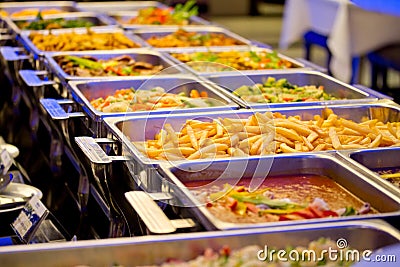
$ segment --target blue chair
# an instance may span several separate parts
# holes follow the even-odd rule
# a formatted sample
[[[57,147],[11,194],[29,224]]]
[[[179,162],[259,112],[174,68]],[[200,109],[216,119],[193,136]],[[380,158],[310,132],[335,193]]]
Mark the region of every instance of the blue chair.
[[[303,36],[304,45],[305,51],[305,59],[311,61],[311,49],[313,45],[316,45],[321,47],[326,50],[327,55],[326,66],[328,73],[328,74],[332,76],[332,73],[330,67],[330,63],[332,58],[332,54],[327,44],[328,36],[323,35],[313,31],[307,31]],[[358,78],[360,65],[360,57],[356,56],[352,57],[352,73],[350,81],[345,81],[353,84],[358,82]]]
[[[371,52],[366,55],[371,65],[371,88],[381,91],[385,91],[389,90],[387,78],[388,69],[393,69],[400,72],[400,44],[391,44]]]
[[[316,45],[323,48],[326,51],[327,55],[326,67],[328,71],[328,74],[331,75],[331,71],[329,66],[332,56],[331,52],[328,47],[327,42],[328,36],[323,35],[313,31],[307,31],[303,36],[304,45],[305,51],[305,59],[311,61],[311,49],[313,45]]]

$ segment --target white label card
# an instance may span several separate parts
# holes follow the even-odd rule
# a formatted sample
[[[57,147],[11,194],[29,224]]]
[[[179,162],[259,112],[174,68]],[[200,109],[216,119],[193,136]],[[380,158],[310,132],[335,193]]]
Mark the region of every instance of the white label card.
[[[0,153],[0,164],[3,176],[4,175],[7,173],[11,166],[13,162],[13,160],[12,158],[6,149],[3,149]]]
[[[13,229],[20,239],[26,243],[30,243],[28,242],[39,227],[42,221],[45,219],[49,212],[48,210],[40,200],[37,196],[33,196],[25,205],[19,215],[16,219],[12,224]]]

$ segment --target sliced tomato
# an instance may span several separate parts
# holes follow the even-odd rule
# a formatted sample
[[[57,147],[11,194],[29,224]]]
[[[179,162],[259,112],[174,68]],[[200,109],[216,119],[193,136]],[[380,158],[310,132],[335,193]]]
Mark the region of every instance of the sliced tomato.
[[[339,215],[335,212],[331,210],[326,210],[328,211],[323,211],[324,217],[338,217]]]
[[[290,213],[291,214],[297,215],[301,216],[306,219],[310,219],[317,218],[313,212],[307,208],[302,210],[301,210]]]
[[[316,218],[334,217],[340,216],[337,213],[331,210],[320,210],[317,208],[310,206],[307,208],[313,213],[316,215]]]
[[[310,206],[308,208],[315,216],[315,218],[323,218],[324,216],[324,214],[322,210],[320,210],[317,208]]]

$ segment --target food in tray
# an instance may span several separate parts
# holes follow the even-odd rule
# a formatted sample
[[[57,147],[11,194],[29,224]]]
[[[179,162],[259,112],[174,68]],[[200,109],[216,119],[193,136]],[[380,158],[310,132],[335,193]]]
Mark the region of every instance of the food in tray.
[[[26,30],[47,30],[54,29],[71,28],[90,27],[95,26],[93,22],[83,19],[67,19],[61,18],[43,19],[40,12],[35,20],[21,21],[15,21],[16,25],[21,29]]]
[[[222,33],[208,32],[210,33],[204,33],[189,31],[182,29],[178,29],[178,30],[170,34],[163,36],[153,36],[145,41],[154,47],[162,48],[167,47],[184,47],[207,46],[222,46],[243,45],[243,43],[233,38],[229,37]]]
[[[366,119],[359,123],[345,118],[341,118],[330,109],[325,108],[321,115],[315,115],[311,120],[304,120],[299,116],[287,116],[277,112],[273,113],[269,112],[262,113],[257,112],[247,118],[222,118],[206,121],[190,119],[183,125],[179,126],[175,129],[167,122],[154,138],[143,141],[135,141],[134,145],[144,154],[153,159],[164,160],[177,160],[188,159],[236,157],[253,156],[281,153],[353,149],[400,146],[400,122],[381,122],[376,119]]]
[[[279,69],[287,69],[296,67],[293,63],[280,57],[276,51],[268,52],[270,51],[238,51],[233,50],[229,51],[215,52],[210,51],[204,52],[182,53],[171,53],[171,55],[180,61],[185,63],[197,71],[215,72],[218,71],[247,70]],[[211,63],[219,63],[217,64],[209,64]]]
[[[58,56],[54,58],[65,73],[71,76],[86,77],[109,76],[128,76],[149,75],[153,75],[164,69],[164,65],[154,65],[150,63],[136,60],[132,57],[128,55],[124,55],[108,59],[98,59],[92,56],[72,56],[69,55],[65,56]]]
[[[17,11],[16,11],[10,14],[6,11],[4,10],[0,10],[0,15],[4,16],[8,16],[12,18],[15,18],[29,16],[36,16],[40,13],[42,16],[49,15],[57,14],[68,13],[68,11],[60,10],[62,9],[53,8],[43,9],[41,10],[37,8],[27,8]]]
[[[209,107],[219,105],[211,98],[209,98],[207,92],[203,91],[200,91],[193,89],[188,96],[184,93],[176,94],[168,93],[161,87],[156,87],[150,90],[136,90],[132,88],[116,90],[113,96],[107,96],[105,99],[101,97],[90,101],[90,104],[97,110],[104,112],[125,112],[142,111],[166,108],[182,108]]]
[[[206,248],[203,253],[195,258],[186,261],[178,259],[170,259],[158,266],[162,267],[185,266],[199,267],[208,266],[247,266],[280,267],[294,266],[298,267],[305,266],[328,266],[332,267],[337,266],[351,266],[356,259],[348,257],[336,257],[329,257],[327,252],[328,248],[344,255],[348,254],[347,251],[351,252],[352,248],[350,247],[343,248],[338,246],[336,241],[329,238],[322,237],[308,243],[306,246],[289,246],[279,249],[275,247],[269,247],[267,252],[266,248],[258,245],[249,245],[236,249],[231,249],[228,243],[217,250],[210,248]],[[275,250],[276,253],[267,253]],[[258,253],[262,251],[268,254],[262,253]]]
[[[250,86],[244,85],[234,90],[233,93],[234,94],[247,102],[256,103],[274,103],[297,102],[319,101],[336,100],[337,98],[332,95],[325,92],[323,86],[310,85],[300,86],[292,84],[286,79],[281,79],[277,80],[273,77],[267,77],[263,83],[258,83]]]
[[[179,4],[174,7],[176,8],[165,8],[151,7],[142,9],[138,11],[138,15],[132,18],[127,21],[122,21],[122,23],[132,24],[151,25],[186,25],[190,23],[189,18],[198,14],[198,8],[196,5],[195,7],[196,1],[189,0],[183,4]]]
[[[200,202],[204,204],[209,212],[221,221],[233,223],[257,223],[281,221],[324,218],[346,216],[369,213],[374,211],[368,203],[364,203],[333,180],[325,176],[313,175],[296,175],[291,176],[285,176],[267,177],[261,186],[254,190],[249,191],[248,184],[250,183],[248,179],[243,179],[234,187],[227,182],[223,186],[216,184],[211,187],[203,186],[198,187],[202,182],[200,181],[184,183],[188,188],[192,188],[192,192]]]
[[[398,168],[393,168],[381,169],[375,170],[380,176],[382,178],[393,184],[397,187],[400,188],[400,167]]]
[[[84,33],[67,32],[65,33],[54,34],[50,31],[49,34],[45,34],[38,32],[34,32],[30,33],[29,37],[32,42],[39,50],[46,51],[74,51],[97,50],[106,50],[121,49],[136,48],[140,46],[130,39],[121,32],[102,33],[98,33],[88,30]]]

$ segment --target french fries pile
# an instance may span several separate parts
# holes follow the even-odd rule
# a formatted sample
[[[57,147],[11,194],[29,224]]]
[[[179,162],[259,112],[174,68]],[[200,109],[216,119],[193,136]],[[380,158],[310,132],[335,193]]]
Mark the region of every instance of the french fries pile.
[[[256,113],[245,119],[219,118],[210,122],[188,119],[178,133],[168,123],[155,135],[155,139],[142,142],[134,142],[135,146],[143,153],[152,159],[163,160],[172,160],[231,157],[265,155],[279,153],[304,152],[331,150],[370,148],[400,145],[400,122],[386,123],[381,122],[376,119],[366,119],[359,123],[344,118],[340,118],[329,109],[325,109],[322,115],[315,115],[312,121],[301,120],[301,116],[286,116],[280,113]]]

